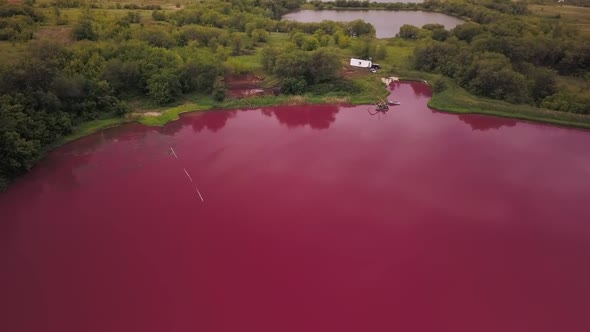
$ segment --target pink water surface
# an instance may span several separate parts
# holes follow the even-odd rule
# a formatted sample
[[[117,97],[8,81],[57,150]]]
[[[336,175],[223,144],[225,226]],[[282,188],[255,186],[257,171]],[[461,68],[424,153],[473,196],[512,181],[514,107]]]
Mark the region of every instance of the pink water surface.
[[[590,132],[484,116],[443,114],[426,108],[430,88],[418,83],[394,84],[391,98],[402,102],[385,115],[369,115],[366,106],[288,106],[188,114],[160,129],[133,124],[107,130],[58,148],[0,197],[0,332],[148,331],[435,331],[464,332],[509,331],[590,331]]]

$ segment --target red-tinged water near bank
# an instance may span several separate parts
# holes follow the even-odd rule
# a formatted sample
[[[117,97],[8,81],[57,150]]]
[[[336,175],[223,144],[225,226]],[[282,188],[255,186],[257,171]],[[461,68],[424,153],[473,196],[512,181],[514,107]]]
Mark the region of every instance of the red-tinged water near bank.
[[[479,115],[459,115],[436,112],[426,106],[432,91],[422,83],[395,83],[390,98],[402,102],[385,114],[370,115],[366,106],[284,106],[250,110],[191,113],[161,128],[130,124],[104,131],[60,147],[0,196],[0,330],[9,332],[200,331],[446,331],[453,332],[590,331],[590,132]]]

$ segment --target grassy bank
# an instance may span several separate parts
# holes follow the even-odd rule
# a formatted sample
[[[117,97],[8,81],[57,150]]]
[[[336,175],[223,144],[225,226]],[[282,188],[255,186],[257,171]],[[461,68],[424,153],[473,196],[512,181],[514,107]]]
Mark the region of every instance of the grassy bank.
[[[56,147],[77,139],[94,133],[102,129],[113,127],[119,125],[128,121],[125,117],[111,117],[109,118],[101,119],[89,121],[82,124],[78,126],[74,127],[72,134],[64,137],[48,150],[50,150]]]
[[[227,109],[260,107],[280,105],[315,104],[322,104],[335,103],[340,104],[344,103],[349,104],[369,104],[387,96],[388,91],[380,79],[381,76],[371,75],[359,77],[353,79],[360,89],[359,93],[352,94],[344,92],[331,92],[323,94],[317,94],[309,93],[302,95],[280,95],[276,96],[270,95],[240,99],[229,99],[214,106],[217,108],[227,108]]]
[[[133,112],[125,116],[115,116],[89,121],[75,127],[72,134],[64,137],[49,148],[48,151],[64,144],[85,136],[92,134],[102,129],[116,126],[130,122],[137,122],[149,126],[162,126],[171,121],[179,119],[179,115],[183,113],[210,109],[216,105],[210,98],[202,98],[199,102],[191,101],[187,101],[180,105],[172,107],[162,107],[146,111],[139,109],[134,110]],[[142,113],[147,114],[149,115],[142,115]]]
[[[387,97],[388,91],[380,80],[380,76],[371,75],[355,78],[355,82],[361,87],[361,92],[353,95],[342,93],[330,93],[322,95],[306,94],[301,96],[285,95],[275,96],[271,95],[239,99],[227,99],[222,102],[215,102],[211,97],[199,95],[189,96],[178,105],[171,107],[153,107],[149,101],[143,100],[136,101],[131,113],[123,117],[111,117],[90,121],[75,127],[72,134],[66,136],[51,146],[47,151],[77,139],[94,133],[103,129],[130,122],[137,122],[149,126],[161,126],[178,119],[181,113],[214,109],[230,109],[263,107],[281,105],[342,103],[351,104],[368,104],[374,102],[379,98]]]
[[[91,121],[76,127],[71,135],[67,136],[52,146],[50,150],[66,143],[91,134],[103,129],[134,121],[149,126],[162,126],[171,121],[178,120],[181,113],[214,109],[231,109],[264,107],[280,105],[315,104],[330,104],[339,103],[360,105],[369,104],[387,96],[388,92],[380,78],[388,75],[370,75],[354,79],[363,88],[361,93],[350,95],[339,93],[320,95],[307,94],[300,96],[281,95],[275,96],[271,95],[240,99],[228,99],[218,103],[207,97],[195,97],[178,106],[151,110],[150,115],[141,115],[141,113],[133,113],[129,116],[123,117],[114,117]],[[434,94],[428,104],[431,108],[445,112],[467,114],[481,114],[505,117],[582,128],[590,128],[590,116],[542,109],[526,105],[516,105],[501,101],[474,96],[448,78],[443,78],[447,87],[444,91]],[[403,80],[422,81],[429,81],[440,76],[428,73],[406,70],[400,70],[391,74],[398,76]]]
[[[37,159],[38,161],[43,159],[47,153],[67,143],[92,134],[104,129],[117,126],[130,121],[126,117],[121,117],[113,116],[102,119],[98,119],[86,122],[74,127],[71,134],[63,137],[57,141],[52,144],[45,147],[44,148]],[[0,184],[0,191],[4,190]]]
[[[135,120],[142,124],[150,126],[160,126],[164,125],[169,122],[179,119],[179,115],[182,113],[209,109],[214,105],[209,103],[203,103],[187,102],[187,103],[158,112],[156,112],[160,115],[148,115],[140,116]]]
[[[590,128],[590,116],[586,115],[548,110],[526,105],[516,105],[501,101],[478,97],[470,94],[464,89],[460,87],[450,79],[445,79],[447,88],[444,91],[434,94],[428,104],[431,108],[442,111],[455,113],[472,114],[484,114],[547,123],[582,128]],[[428,79],[432,79],[433,75],[422,75]]]

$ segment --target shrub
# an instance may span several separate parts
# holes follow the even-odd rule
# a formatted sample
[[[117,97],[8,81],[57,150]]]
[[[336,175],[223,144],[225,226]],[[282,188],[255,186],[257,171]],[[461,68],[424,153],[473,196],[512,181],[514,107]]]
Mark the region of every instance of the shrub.
[[[217,77],[213,85],[212,98],[213,96],[214,100],[219,101],[219,102],[224,100],[226,96],[226,88],[225,83],[223,77],[219,76],[221,77]]]
[[[437,77],[431,81],[431,85],[433,89],[434,93],[439,93],[443,91],[447,88],[447,85],[445,81],[441,78]]]
[[[316,84],[309,87],[308,91],[315,94],[322,95],[337,92],[343,92],[349,94],[355,94],[360,93],[362,89],[358,84],[353,81],[349,80],[335,80],[330,82]]]
[[[300,94],[304,93],[307,87],[307,83],[305,79],[300,77],[298,78],[292,77],[290,78],[285,78],[282,83],[281,90],[282,93],[289,94]]]
[[[400,38],[407,39],[418,39],[421,29],[417,27],[412,25],[405,24],[403,25],[402,25],[398,34]]]
[[[157,10],[152,12],[152,18],[156,21],[164,21],[166,20],[166,16],[164,12],[159,10]]]
[[[92,22],[91,18],[86,17],[81,20],[72,30],[72,37],[76,40],[98,40],[98,35],[95,31]]]

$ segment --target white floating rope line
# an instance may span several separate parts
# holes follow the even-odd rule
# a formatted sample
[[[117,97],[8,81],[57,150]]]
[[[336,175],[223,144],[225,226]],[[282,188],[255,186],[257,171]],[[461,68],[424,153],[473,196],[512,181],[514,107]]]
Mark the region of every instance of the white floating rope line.
[[[204,200],[198,188],[195,187],[196,190],[202,202],[204,203]]]
[[[192,178],[191,177],[187,171],[186,168],[183,168],[185,173],[191,182],[193,182]]]
[[[176,159],[178,159],[178,158],[175,152],[171,146],[170,148],[171,150]]]
[[[197,193],[201,201],[204,203],[204,199],[201,193],[197,187],[195,187]],[[186,169],[187,168],[183,168],[184,171],[186,175],[190,181],[191,182],[193,182],[192,178]],[[171,146],[170,148],[175,157],[178,159],[178,158]]]

